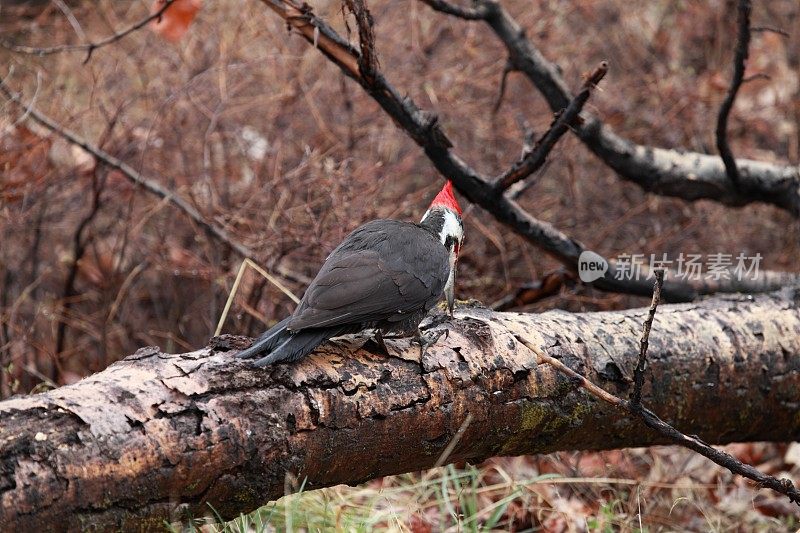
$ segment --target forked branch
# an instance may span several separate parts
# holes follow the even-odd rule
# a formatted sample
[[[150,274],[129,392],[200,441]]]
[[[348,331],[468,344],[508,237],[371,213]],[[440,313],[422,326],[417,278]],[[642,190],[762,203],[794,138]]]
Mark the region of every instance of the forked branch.
[[[410,97],[403,97],[397,89],[389,83],[374,61],[362,62],[359,50],[340,36],[323,20],[316,16],[307,4],[301,4],[294,0],[260,0],[288,23],[287,24],[361,86],[395,122],[398,126],[418,144],[438,171],[454,183],[455,187],[471,202],[480,206],[529,242],[555,258],[573,272],[577,270],[579,256],[586,250],[584,246],[548,223],[534,217],[496,187],[493,180],[475,170],[453,152],[453,146],[434,114],[421,110]],[[797,281],[798,277],[790,273],[761,271],[752,279],[690,280],[667,274],[663,291],[665,301],[691,301],[699,295],[721,292],[759,292],[770,291]],[[651,294],[650,284],[644,279],[627,279],[620,275],[614,261],[608,261],[609,267],[604,276],[591,284],[598,289],[614,292],[647,296]],[[353,2],[353,6],[362,10],[364,23],[371,24],[365,4]],[[602,65],[587,81],[599,80],[605,72]],[[361,64],[370,65],[370,76],[362,75]],[[571,99],[565,96],[558,110],[568,107]],[[359,38],[372,33],[359,29]],[[370,51],[374,50],[374,41],[368,40]],[[578,129],[585,127],[573,124]]]
[[[112,44],[124,38],[134,32],[142,28],[152,21],[159,20],[166,11],[176,0],[162,0],[162,5],[150,15],[133,24],[128,27],[100,40],[94,42],[68,45],[60,45],[49,47],[34,47],[15,44],[5,40],[0,41],[1,46],[13,52],[41,56],[50,55],[65,52],[86,52],[84,63],[89,61],[94,51],[105,46]]]
[[[537,142],[532,150],[528,152],[508,170],[495,180],[495,186],[500,191],[505,191],[514,184],[526,178],[541,168],[546,161],[547,157],[557,142],[569,128],[576,124],[580,114],[592,91],[603,78],[608,70],[608,63],[604,61],[586,78],[581,91],[569,102],[566,108],[556,114],[555,118],[549,129]]]
[[[584,112],[584,122],[574,128],[576,134],[592,152],[624,179],[635,183],[647,191],[688,200],[709,199],[731,206],[741,206],[756,202],[770,203],[800,217],[800,166],[782,165],[744,159],[736,160],[741,187],[736,187],[729,178],[725,165],[718,156],[704,154],[676,149],[669,149],[637,144],[616,134],[597,117]],[[479,0],[464,16],[463,9],[452,3],[442,0],[420,0],[435,10],[467,20],[480,20],[486,23],[505,46],[514,69],[523,73],[542,94],[553,112],[558,112],[569,104],[572,95],[557,66],[548,60],[527,38],[523,29],[497,0]]]

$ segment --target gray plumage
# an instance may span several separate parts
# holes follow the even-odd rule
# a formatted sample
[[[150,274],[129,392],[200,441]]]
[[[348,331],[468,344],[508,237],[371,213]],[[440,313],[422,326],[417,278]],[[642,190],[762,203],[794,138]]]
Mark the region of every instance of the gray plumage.
[[[255,362],[256,366],[265,366],[278,361],[294,361],[306,355],[327,339],[369,328],[377,328],[384,332],[408,333],[416,330],[420,322],[441,297],[450,272],[449,251],[440,241],[441,219],[433,216],[418,224],[393,220],[376,220],[365,224],[353,231],[328,257],[317,275],[308,288],[294,313],[274,326],[255,341],[253,345],[239,354],[239,358],[253,358],[263,354],[268,354]]]

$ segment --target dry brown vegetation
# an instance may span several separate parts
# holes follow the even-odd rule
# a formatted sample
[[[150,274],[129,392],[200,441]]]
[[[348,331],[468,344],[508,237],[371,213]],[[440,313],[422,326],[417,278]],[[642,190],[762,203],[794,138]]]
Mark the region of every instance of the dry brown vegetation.
[[[204,215],[252,249],[261,264],[299,295],[327,253],[355,226],[374,217],[417,219],[442,180],[422,153],[360,89],[257,2],[207,1],[190,31],[175,45],[146,29],[91,54],[64,53],[38,57],[0,49],[3,81],[42,111],[190,201]],[[0,146],[0,398],[74,381],[147,344],[181,352],[205,344],[215,327],[242,258],[203,233],[171,205],[143,192],[120,174],[20,118],[24,111],[2,102]],[[605,59],[611,70],[587,106],[617,131],[640,143],[714,153],[714,118],[728,85],[735,34],[734,2],[510,1],[502,2],[546,56],[559,64],[570,87],[579,87],[584,73]],[[519,200],[526,209],[610,258],[622,253],[761,253],[765,269],[794,271],[800,250],[800,228],[789,212],[757,203],[734,210],[706,200],[692,203],[642,192],[607,168],[574,137],[566,135]],[[543,134],[553,115],[526,78],[511,72],[502,104],[494,111],[506,55],[487,27],[448,18],[415,1],[371,1],[381,67],[391,82],[427,109],[435,110],[461,156],[480,171],[495,175],[519,156],[526,127]],[[716,522],[707,513],[737,489],[723,473],[672,449],[512,460],[500,463],[505,470],[548,472],[547,464],[565,476],[622,476],[654,483],[701,483],[689,491],[696,504],[671,507],[678,494],[661,490],[640,508],[648,529],[733,529],[741,521],[754,528],[790,527],[800,515],[779,502],[724,508]],[[756,2],[753,25],[780,26],[790,37],[770,32],[754,33],[747,72],[769,75],[744,84],[736,101],[729,129],[735,155],[773,162],[800,164],[800,8],[795,0]],[[466,216],[467,241],[460,264],[458,296],[491,303],[560,266],[475,207]],[[100,38],[147,15],[142,2],[100,1],[50,5],[25,17],[0,15],[2,38],[34,47]],[[280,290],[260,278],[248,276],[224,331],[253,335],[294,305]],[[645,302],[576,285],[528,309],[616,310]],[[618,485],[607,491],[568,485],[570,512],[595,517],[606,502],[619,499]],[[345,35],[350,31],[338,0],[314,2],[315,11]],[[755,447],[773,472],[789,471],[782,446]],[[532,507],[518,510],[521,524],[544,525]],[[639,528],[633,520],[617,526]]]

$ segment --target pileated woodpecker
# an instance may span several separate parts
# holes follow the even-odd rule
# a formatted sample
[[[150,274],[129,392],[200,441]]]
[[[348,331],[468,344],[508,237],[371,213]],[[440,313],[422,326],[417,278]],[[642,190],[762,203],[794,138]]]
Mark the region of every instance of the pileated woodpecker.
[[[463,227],[460,208],[453,194],[452,183],[448,181],[432,202],[419,224],[385,219],[371,221],[354,230],[328,257],[317,275],[307,289],[295,312],[260,336],[250,347],[238,354],[238,358],[253,358],[264,355],[255,362],[255,366],[264,366],[280,361],[296,361],[330,338],[374,328],[379,342],[383,347],[383,333],[416,334],[417,340],[423,344],[418,325],[444,293],[452,316],[457,260],[463,240]]]

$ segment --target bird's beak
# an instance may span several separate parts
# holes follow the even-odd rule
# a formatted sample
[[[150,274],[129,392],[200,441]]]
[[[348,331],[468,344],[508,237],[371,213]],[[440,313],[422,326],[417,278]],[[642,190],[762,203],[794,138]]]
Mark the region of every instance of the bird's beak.
[[[454,316],[454,291],[456,274],[454,269],[451,274],[451,278],[447,284],[445,288],[445,294],[451,318]]]

